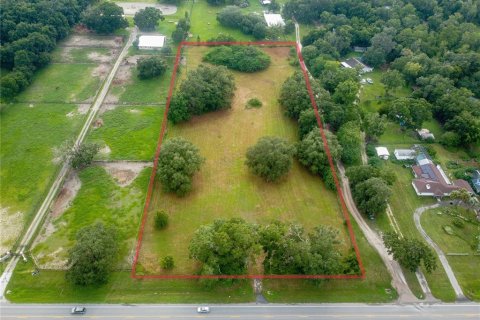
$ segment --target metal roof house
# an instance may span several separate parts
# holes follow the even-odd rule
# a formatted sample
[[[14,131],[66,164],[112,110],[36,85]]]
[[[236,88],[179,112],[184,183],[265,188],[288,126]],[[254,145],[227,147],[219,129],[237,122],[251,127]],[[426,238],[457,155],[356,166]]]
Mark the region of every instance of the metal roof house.
[[[473,188],[475,189],[476,193],[480,194],[480,170],[476,170],[473,175],[472,180]]]
[[[346,60],[341,62],[341,65],[345,68],[350,68],[352,69],[359,68],[362,73],[370,72],[373,71],[373,68],[368,66],[364,64],[359,60],[355,58],[350,58]]]
[[[285,23],[281,15],[280,14],[276,14],[264,13],[264,17],[268,27],[281,26],[285,26]]]
[[[164,45],[166,40],[166,36],[151,36],[143,35],[139,37],[138,43],[138,47],[139,49],[148,50],[154,50],[161,49]]]

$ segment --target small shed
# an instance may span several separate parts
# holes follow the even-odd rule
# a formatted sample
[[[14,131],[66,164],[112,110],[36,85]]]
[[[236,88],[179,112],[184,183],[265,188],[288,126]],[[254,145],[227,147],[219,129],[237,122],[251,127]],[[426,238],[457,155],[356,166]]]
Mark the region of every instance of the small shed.
[[[263,5],[267,5],[271,4],[271,0],[260,0],[260,3]]]
[[[268,27],[280,26],[281,27],[285,26],[285,23],[281,15],[280,14],[276,14],[264,13],[264,17]]]
[[[476,192],[476,193],[480,194],[480,170],[475,170],[473,174],[472,181],[473,186]]]
[[[376,147],[375,149],[378,157],[384,160],[388,160],[390,155],[388,149],[385,147]]]
[[[398,160],[411,160],[415,159],[416,155],[416,151],[412,149],[395,149],[394,152],[395,158]]]
[[[419,136],[422,140],[431,139],[435,139],[434,135],[427,129],[425,128],[421,128],[423,129],[418,129],[417,132]]]
[[[139,49],[148,50],[156,50],[160,49],[164,46],[166,38],[165,36],[159,36],[161,35],[155,36],[151,36],[143,35],[139,37],[138,46]]]

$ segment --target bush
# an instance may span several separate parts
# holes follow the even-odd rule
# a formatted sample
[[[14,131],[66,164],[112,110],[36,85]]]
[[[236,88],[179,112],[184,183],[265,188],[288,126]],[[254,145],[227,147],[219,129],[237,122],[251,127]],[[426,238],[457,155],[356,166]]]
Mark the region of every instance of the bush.
[[[213,49],[204,56],[204,61],[206,61],[216,65],[222,65],[234,70],[245,72],[254,72],[266,69],[270,64],[270,57],[260,49],[252,46],[221,46]]]
[[[192,115],[197,115],[226,108],[230,108],[234,93],[235,87],[233,75],[223,66],[214,66],[200,65],[197,69],[188,73],[187,78],[180,86],[179,90],[172,98],[168,115],[168,119],[174,123],[190,120]]]
[[[267,31],[267,26],[262,16],[252,13],[244,15],[239,7],[235,6],[228,6],[218,13],[217,17],[217,21],[223,26],[231,28],[239,29],[243,33],[247,35],[253,35],[257,39],[261,39],[265,38]]]
[[[174,268],[174,258],[171,256],[166,256],[162,259],[161,263],[161,267],[166,270],[170,270]]]
[[[251,169],[253,173],[261,177],[269,182],[276,181],[290,171],[293,161],[293,156],[295,151],[294,147],[288,144],[288,142],[283,139],[276,137],[264,137],[259,139],[259,140],[255,146],[249,148],[246,155],[246,165]]]
[[[165,73],[167,67],[167,63],[163,58],[154,56],[152,57],[139,59],[137,64],[138,76],[139,79],[148,79],[160,76]]]
[[[257,98],[252,98],[247,101],[247,108],[258,108],[262,107],[263,103]]]
[[[459,146],[460,142],[460,136],[456,132],[448,131],[449,132],[445,132],[441,137],[440,143],[445,146],[450,147],[455,147]]]
[[[155,219],[154,217],[155,224],[155,228],[159,230],[163,229],[168,225],[169,217],[167,213],[163,211],[157,211],[155,214]]]
[[[458,228],[463,229],[465,225],[464,226],[464,222],[461,219],[457,218],[455,218],[452,223],[454,226]]]
[[[100,148],[99,144],[85,143],[75,148],[69,152],[70,158],[70,165],[75,169],[80,169],[89,166],[93,160],[93,159],[98,152]]]

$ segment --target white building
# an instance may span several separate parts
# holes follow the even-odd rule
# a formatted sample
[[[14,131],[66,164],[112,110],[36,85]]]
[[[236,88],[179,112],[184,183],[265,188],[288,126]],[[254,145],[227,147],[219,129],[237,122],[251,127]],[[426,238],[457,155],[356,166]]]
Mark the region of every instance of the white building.
[[[372,72],[373,70],[373,68],[368,66],[364,64],[359,60],[355,58],[350,58],[346,60],[341,62],[341,65],[345,68],[350,68],[354,69],[359,68],[360,72],[363,73]]]
[[[260,3],[263,5],[267,5],[271,4],[271,0],[260,0]]]
[[[418,129],[417,132],[419,136],[422,140],[431,139],[435,139],[434,135],[427,129],[425,128],[421,128],[423,129]]]
[[[281,27],[285,26],[285,23],[281,15],[279,14],[274,14],[264,13],[264,17],[268,27],[280,26]]]
[[[139,37],[138,47],[139,49],[148,50],[154,50],[161,49],[164,45],[166,40],[166,36],[151,36],[143,35]]]
[[[376,147],[375,149],[378,157],[379,157],[384,160],[388,160],[390,155],[388,149],[385,147]]]
[[[416,155],[416,151],[412,149],[395,149],[394,152],[395,158],[398,160],[411,160],[415,159]]]

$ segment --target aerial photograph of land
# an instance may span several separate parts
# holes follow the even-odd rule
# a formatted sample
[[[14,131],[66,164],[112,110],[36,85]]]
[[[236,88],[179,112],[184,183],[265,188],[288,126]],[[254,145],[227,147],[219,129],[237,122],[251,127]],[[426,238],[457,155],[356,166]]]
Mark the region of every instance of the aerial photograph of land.
[[[99,319],[264,319],[371,319],[479,319],[480,313],[480,1],[471,0],[0,0],[0,319],[94,318]]]

